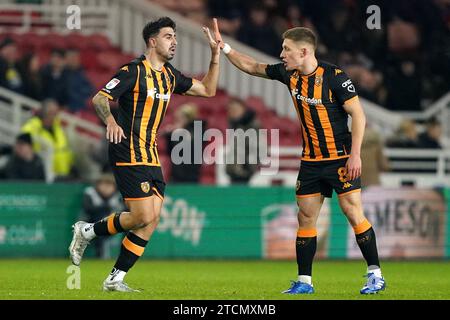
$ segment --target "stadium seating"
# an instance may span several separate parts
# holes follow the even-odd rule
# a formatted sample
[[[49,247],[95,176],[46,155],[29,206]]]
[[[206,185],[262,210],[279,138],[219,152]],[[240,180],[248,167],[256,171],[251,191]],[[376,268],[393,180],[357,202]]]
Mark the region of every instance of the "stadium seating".
[[[0,42],[3,38],[9,37],[15,40],[18,46],[19,52],[23,53],[32,51],[38,55],[41,65],[47,64],[52,49],[58,48],[65,49],[77,48],[80,52],[82,64],[90,81],[96,89],[100,89],[114,74],[120,66],[133,59],[133,55],[123,53],[119,48],[114,46],[105,35],[100,34],[84,35],[76,32],[65,35],[50,32],[42,35],[30,32],[22,34],[13,33],[0,35]],[[232,97],[224,90],[219,89],[213,98],[202,98],[177,95],[173,95],[165,120],[160,127],[163,131],[166,125],[171,123],[173,118],[173,110],[182,104],[190,102],[196,104],[199,109],[199,118],[205,121],[207,128],[215,128],[225,132],[228,126],[227,119],[227,105]],[[262,128],[280,128],[280,144],[289,146],[300,144],[299,126],[298,122],[286,117],[281,118],[266,106],[260,97],[248,97],[245,101],[247,106],[255,111]],[[215,171],[214,166],[205,166],[202,169],[201,182],[207,184],[213,184],[215,180]],[[99,121],[90,102],[87,110],[75,113],[82,119],[97,123]],[[170,162],[170,158],[166,155],[165,141],[158,141],[161,163]],[[166,164],[165,174],[170,177],[170,170]],[[202,74],[195,77],[202,78]]]

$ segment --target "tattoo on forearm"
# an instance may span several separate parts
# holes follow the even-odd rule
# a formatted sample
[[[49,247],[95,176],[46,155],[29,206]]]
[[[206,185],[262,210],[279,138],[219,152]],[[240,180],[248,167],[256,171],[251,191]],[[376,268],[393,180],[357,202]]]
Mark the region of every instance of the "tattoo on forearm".
[[[95,109],[97,114],[105,124],[106,122],[106,120],[111,114],[109,103],[108,99],[105,97],[106,98],[99,99],[95,105]]]

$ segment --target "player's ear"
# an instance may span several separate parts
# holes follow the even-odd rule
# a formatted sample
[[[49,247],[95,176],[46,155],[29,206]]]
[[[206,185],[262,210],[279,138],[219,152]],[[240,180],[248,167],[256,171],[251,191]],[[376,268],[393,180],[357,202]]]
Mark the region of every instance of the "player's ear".
[[[308,51],[309,50],[305,47],[301,47],[299,51],[300,51],[300,57],[303,58],[307,55]]]
[[[156,46],[156,38],[149,38],[149,47],[151,48],[155,48]]]

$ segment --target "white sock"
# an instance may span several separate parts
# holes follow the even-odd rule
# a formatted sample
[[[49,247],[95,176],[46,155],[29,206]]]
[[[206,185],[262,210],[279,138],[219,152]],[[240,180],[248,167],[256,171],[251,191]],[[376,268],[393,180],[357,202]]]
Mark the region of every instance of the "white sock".
[[[309,284],[310,285],[312,285],[312,278],[311,276],[303,275],[299,275],[298,277],[298,281]]]
[[[112,272],[109,274],[106,280],[107,282],[118,281],[123,281],[124,278],[126,274],[126,272],[115,268],[113,268]]]
[[[88,223],[82,228],[81,229],[81,230],[83,237],[89,241],[96,237],[96,235],[94,231],[94,223]]]
[[[367,270],[368,273],[372,273],[377,277],[381,278],[382,277],[381,268],[380,270],[379,266],[372,265],[368,267]]]

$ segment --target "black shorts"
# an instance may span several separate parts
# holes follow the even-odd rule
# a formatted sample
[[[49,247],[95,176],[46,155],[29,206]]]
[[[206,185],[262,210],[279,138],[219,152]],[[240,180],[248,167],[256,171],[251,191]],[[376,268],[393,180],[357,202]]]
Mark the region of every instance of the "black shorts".
[[[339,196],[348,193],[358,191],[361,189],[361,181],[360,177],[350,181],[347,180],[346,175],[346,170],[345,166],[348,158],[342,158],[337,160],[315,161],[302,161],[300,168],[296,186],[296,194],[298,198],[322,195],[326,197],[332,197],[333,188]]]
[[[161,167],[157,166],[112,166],[112,170],[114,174],[118,188],[125,200],[139,200],[151,197],[152,195],[156,195],[162,199],[164,198],[165,184],[162,172]]]

